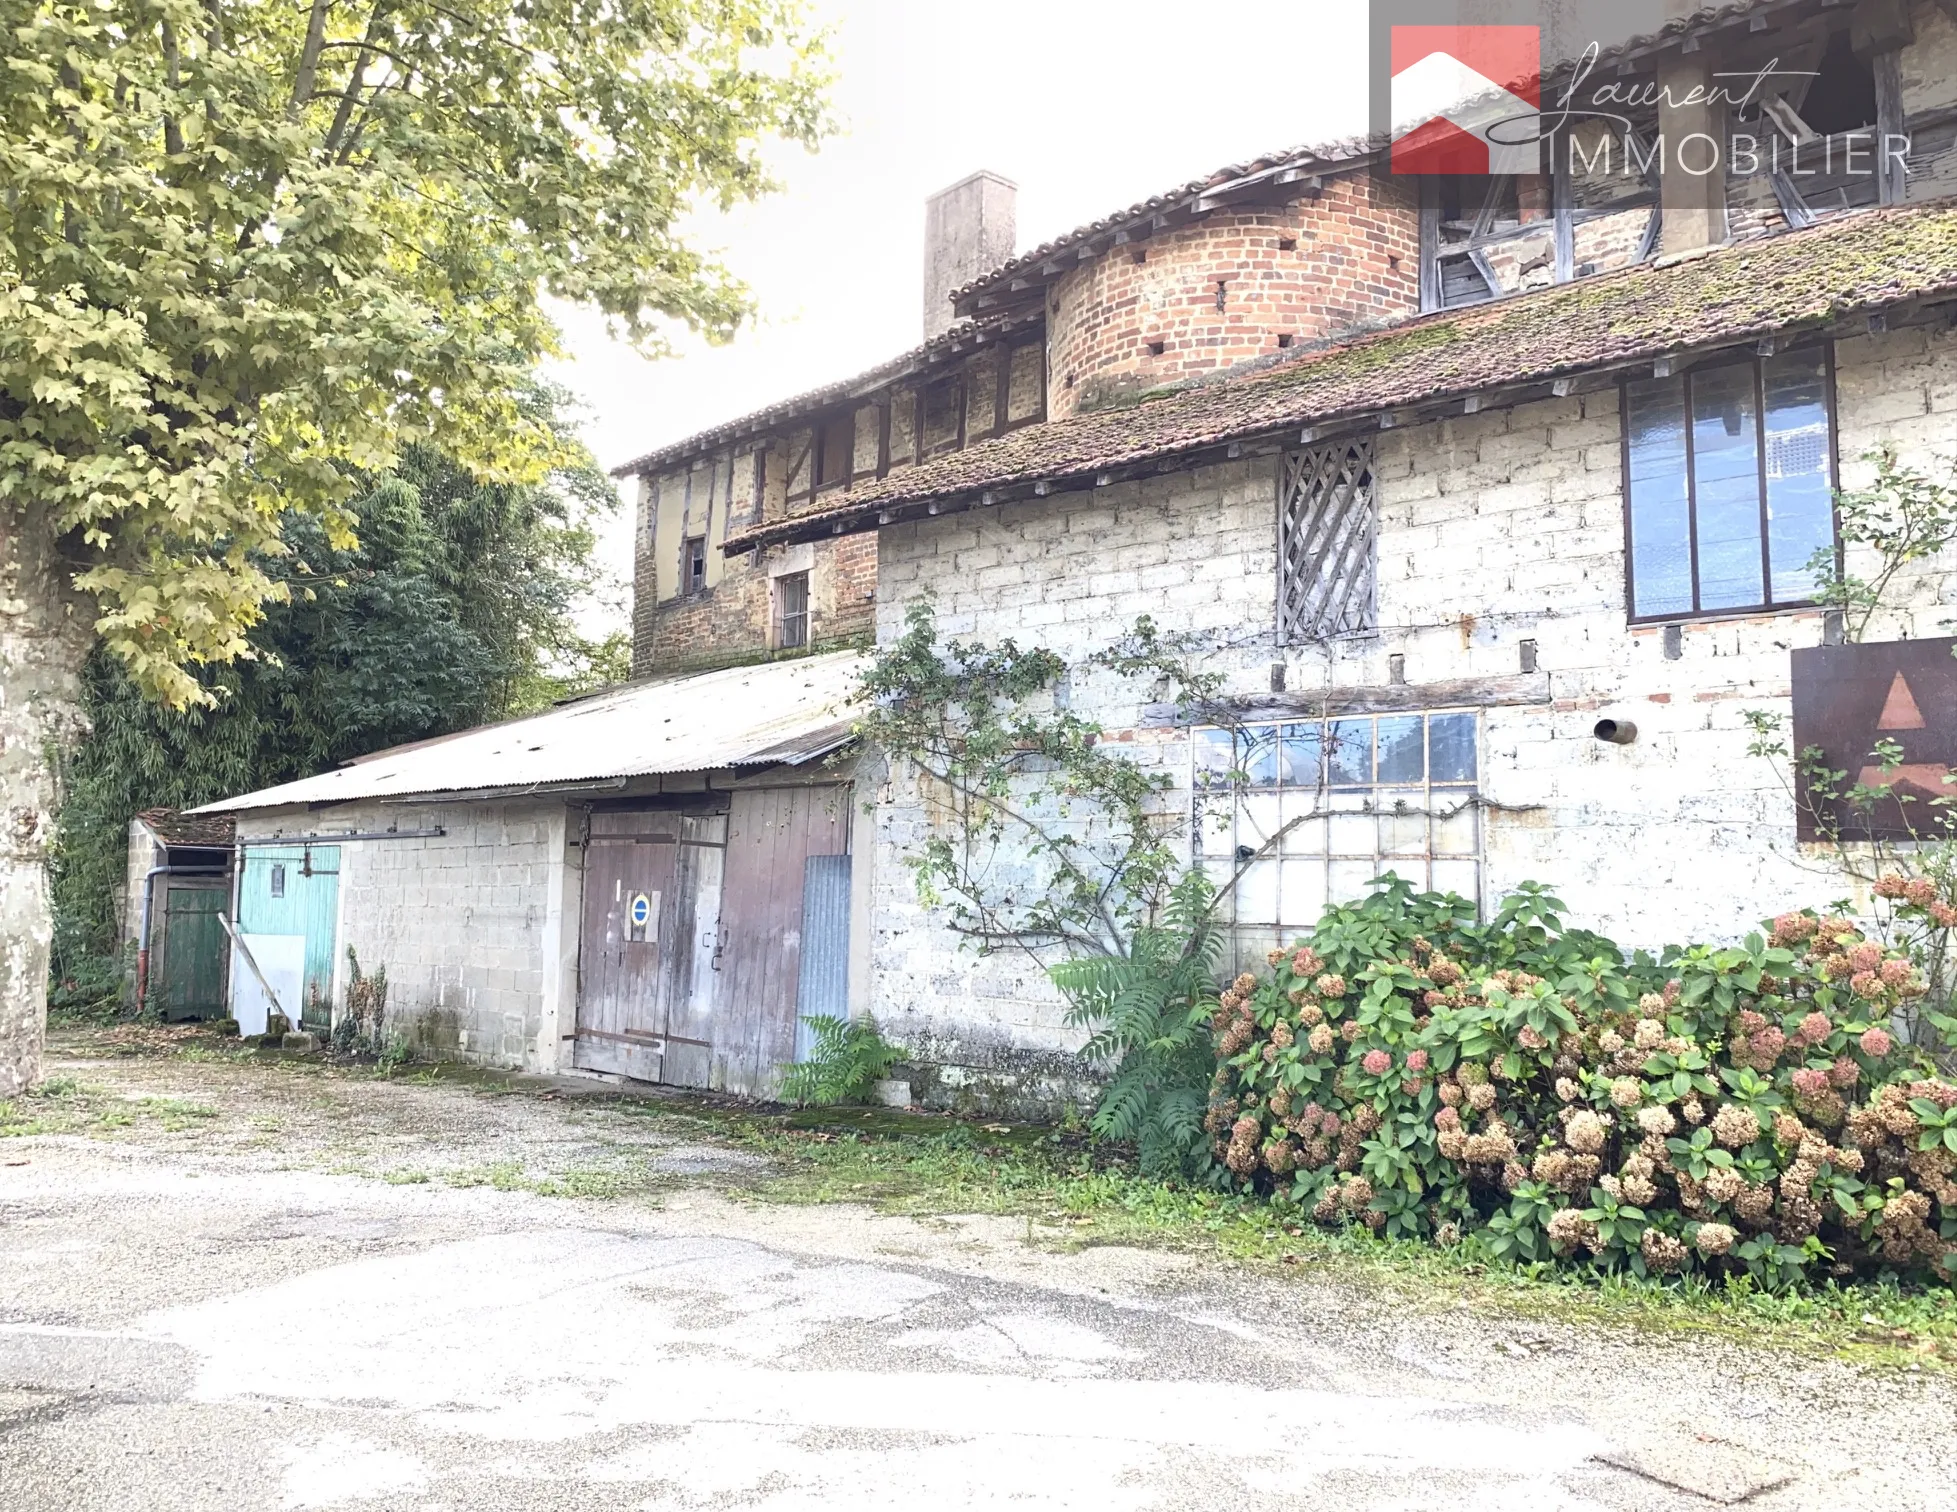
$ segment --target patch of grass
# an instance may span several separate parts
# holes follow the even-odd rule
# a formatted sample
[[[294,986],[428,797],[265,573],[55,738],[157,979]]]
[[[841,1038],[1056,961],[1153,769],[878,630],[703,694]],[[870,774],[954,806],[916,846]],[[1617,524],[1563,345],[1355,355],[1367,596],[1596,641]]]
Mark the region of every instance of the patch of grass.
[[[471,1188],[487,1186],[499,1191],[515,1191],[528,1189],[528,1182],[521,1163],[514,1161],[502,1161],[482,1166],[465,1168],[446,1173],[442,1178],[448,1186],[459,1188]]]
[[[45,1079],[28,1091],[27,1096],[45,1099],[73,1097],[81,1091],[81,1085],[77,1079],[71,1076],[58,1076]]]
[[[23,1137],[54,1131],[56,1124],[32,1114],[12,1100],[0,1100],[0,1138]]]
[[[157,1118],[167,1132],[178,1132],[198,1122],[218,1119],[218,1109],[207,1105],[173,1097],[147,1096],[137,1100],[138,1110]]]
[[[1391,1293],[1401,1305],[1438,1308],[1462,1303],[1485,1313],[1641,1329],[1656,1334],[1707,1332],[1740,1344],[1825,1352],[1873,1365],[1957,1370],[1957,1295],[1880,1284],[1765,1292],[1745,1279],[1717,1284],[1702,1277],[1666,1280],[1548,1265],[1513,1267],[1466,1250],[1379,1239],[1363,1228],[1330,1230],[1279,1204],[1143,1179],[1127,1165],[1058,1132],[922,1120],[931,1132],[867,1134],[844,1116],[717,1119],[696,1111],[685,1122],[722,1126],[723,1134],[769,1157],[777,1173],[748,1185],[751,1198],[789,1203],[856,1202],[911,1216],[976,1213],[1026,1217],[1029,1242],[1057,1249],[1121,1243],[1207,1255],[1276,1271],[1317,1272]]]
[[[530,1189],[539,1195],[600,1200],[612,1200],[646,1190],[646,1183],[616,1170],[574,1168],[555,1177],[541,1179],[531,1184]]]
[[[1874,1366],[1957,1369],[1957,1295],[1878,1284],[1769,1293],[1740,1281],[1658,1280],[1561,1267],[1509,1267],[1472,1251],[1379,1240],[1364,1230],[1324,1230],[1285,1206],[1143,1179],[1125,1159],[1088,1145],[1077,1130],[971,1122],[882,1108],[780,1109],[702,1095],[591,1095],[564,1102],[564,1116],[624,1118],[675,1138],[744,1148],[768,1158],[763,1173],[704,1178],[739,1199],[788,1203],[851,1202],[910,1216],[976,1213],[1024,1218],[1029,1242],[1056,1249],[1121,1243],[1202,1255],[1284,1275],[1319,1274],[1386,1293],[1408,1308],[1469,1307],[1484,1314],[1639,1329],[1659,1337],[1700,1332],[1741,1344],[1824,1353]],[[339,1168],[403,1185],[430,1183],[596,1200],[643,1198],[679,1183],[624,1160],[617,1166],[532,1175],[516,1160],[440,1173]],[[254,1063],[334,1077],[383,1075],[377,1068],[294,1062],[274,1053],[256,1055],[183,1026],[128,1026],[63,1033],[78,1050]],[[87,1087],[0,1105],[0,1135],[107,1130],[158,1112],[142,1103],[97,1109]],[[479,1068],[438,1062],[392,1079],[489,1095],[541,1095],[538,1086]],[[166,1117],[208,1120],[214,1110],[189,1103]]]

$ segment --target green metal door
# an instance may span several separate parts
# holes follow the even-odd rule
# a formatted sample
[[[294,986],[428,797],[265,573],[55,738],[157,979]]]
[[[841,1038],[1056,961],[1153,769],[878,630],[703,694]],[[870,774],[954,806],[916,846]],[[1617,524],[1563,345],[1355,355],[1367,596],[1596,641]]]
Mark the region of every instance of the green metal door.
[[[339,848],[335,846],[247,846],[240,882],[238,930],[243,934],[303,935],[306,940],[303,999],[297,1010],[303,1026],[323,1032],[330,1027],[331,997],[337,947]],[[284,1005],[290,1015],[294,1005]]]
[[[157,878],[161,908],[152,935],[149,993],[163,1020],[216,1019],[225,1013],[228,944],[221,918],[229,902],[229,882],[221,878],[165,878]]]

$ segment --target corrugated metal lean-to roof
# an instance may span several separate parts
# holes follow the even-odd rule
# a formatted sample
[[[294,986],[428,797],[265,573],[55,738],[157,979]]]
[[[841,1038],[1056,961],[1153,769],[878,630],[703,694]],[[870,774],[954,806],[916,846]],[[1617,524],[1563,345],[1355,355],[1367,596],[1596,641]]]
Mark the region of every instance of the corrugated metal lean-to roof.
[[[496,792],[634,777],[812,760],[847,742],[853,715],[849,703],[867,658],[856,652],[839,653],[632,685],[539,714],[383,752],[319,775],[213,803],[195,812],[215,813],[439,793]]]

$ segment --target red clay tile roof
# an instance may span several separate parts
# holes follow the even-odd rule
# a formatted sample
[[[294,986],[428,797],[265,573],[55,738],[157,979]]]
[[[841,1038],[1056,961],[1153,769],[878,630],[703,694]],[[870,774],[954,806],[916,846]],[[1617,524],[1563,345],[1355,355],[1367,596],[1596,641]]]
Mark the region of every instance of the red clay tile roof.
[[[1378,146],[1365,135],[1339,141],[1267,154],[1225,167],[1142,200],[1126,208],[1080,226],[1018,255],[950,293],[954,306],[1015,277],[1062,252],[1110,232],[1125,229],[1224,188],[1250,187],[1252,181],[1269,179],[1275,188],[1279,175],[1294,169],[1303,177],[1315,168],[1329,173],[1358,167]]]
[[[1112,232],[1127,230],[1204,196],[1264,178],[1276,185],[1286,169],[1300,174],[1344,172],[1365,165],[1385,144],[1376,136],[1362,133],[1342,139],[1265,154],[1226,166],[1077,227],[1007,261],[951,292],[955,306],[994,290],[1059,255]],[[1687,35],[1720,29],[1757,10],[1811,9],[1815,0],[1726,0],[1665,21],[1658,29],[1601,48],[1592,68],[1661,51],[1680,43]],[[1546,86],[1554,94],[1554,82],[1572,73],[1579,60],[1561,60],[1550,65]]]
[[[1461,310],[1431,315],[1315,350],[1275,366],[1190,386],[1133,403],[1023,428],[855,488],[833,507],[774,521],[730,537],[723,548],[731,555],[769,544],[875,527],[881,513],[1041,483],[1082,487],[1100,472],[1312,426],[1321,429],[1392,411],[1788,331],[1823,327],[1846,315],[1928,300],[1957,299],[1957,200],[1850,213],[1807,229],[1625,270]]]

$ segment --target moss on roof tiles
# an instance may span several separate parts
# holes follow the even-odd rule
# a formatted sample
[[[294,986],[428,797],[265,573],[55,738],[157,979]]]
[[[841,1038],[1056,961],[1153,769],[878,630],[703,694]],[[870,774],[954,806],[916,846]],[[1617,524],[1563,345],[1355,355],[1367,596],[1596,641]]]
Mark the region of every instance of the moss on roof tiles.
[[[1854,212],[1804,230],[1628,269],[1358,335],[1277,365],[1198,383],[1115,410],[1099,410],[1024,428],[855,488],[841,505],[761,526],[729,539],[731,551],[807,533],[811,526],[860,523],[893,506],[956,497],[1042,479],[1057,481],[1237,440],[1717,344],[1827,324],[1847,314],[1927,298],[1957,298],[1957,202]]]

